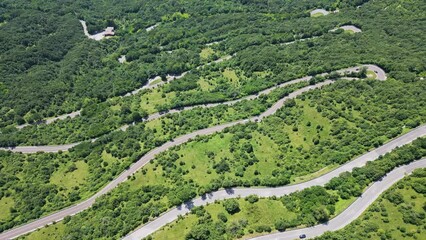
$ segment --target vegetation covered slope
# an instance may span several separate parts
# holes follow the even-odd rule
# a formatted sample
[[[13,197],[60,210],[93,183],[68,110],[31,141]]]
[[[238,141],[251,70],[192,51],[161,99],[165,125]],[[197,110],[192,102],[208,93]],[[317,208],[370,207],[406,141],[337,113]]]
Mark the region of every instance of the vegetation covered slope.
[[[363,63],[378,63],[390,73],[390,81],[342,82],[308,94],[291,103],[263,123],[240,126],[212,137],[203,138],[159,156],[154,162],[135,176],[133,188],[126,184],[103,200],[114,202],[101,209],[95,208],[74,218],[73,223],[63,229],[68,236],[99,238],[104,230],[98,223],[105,217],[124,220],[111,222],[109,237],[114,238],[123,235],[139,224],[173,206],[196,195],[225,186],[248,185],[280,185],[295,181],[300,177],[339,164],[408,130],[425,122],[425,93],[424,36],[424,6],[420,2],[381,0],[367,3],[356,9],[354,1],[324,2],[313,5],[314,1],[269,1],[270,7],[258,1],[229,1],[201,4],[190,2],[164,5],[154,1],[147,3],[134,3],[137,10],[117,8],[105,3],[86,6],[78,1],[68,2],[63,14],[54,0],[42,6],[37,2],[6,1],[1,4],[3,44],[1,70],[5,77],[0,88],[2,128],[1,145],[62,143],[86,139],[106,133],[123,123],[132,122],[130,115],[200,103],[233,99],[300,76],[334,70]],[[260,111],[265,106],[261,99],[257,104],[246,103],[237,108],[219,107],[212,110],[193,110],[148,123],[140,123],[125,132],[112,132],[94,143],[83,143],[68,153],[24,155],[2,152],[0,169],[1,193],[0,205],[8,212],[0,222],[3,230],[64,207],[92,194],[148,151],[177,136],[218,122],[244,117]],[[53,32],[32,33],[36,38],[27,46],[21,44],[20,22],[27,12],[49,15],[58,20],[50,24],[70,36],[67,40],[59,39],[64,45],[62,55],[52,60],[41,44],[48,44],[56,34],[44,24],[42,28]],[[100,103],[108,98],[135,89],[152,76],[181,73],[216,58],[238,52],[232,60],[197,71],[160,89],[125,99],[115,99]],[[83,108],[82,118],[17,131],[13,125],[25,119],[30,122],[48,116]],[[115,23],[118,36],[98,43],[84,37],[77,19],[85,19],[98,30]],[[364,31],[358,34],[328,33],[334,27],[350,23],[358,25]],[[309,18],[308,11],[319,6],[334,10],[338,5],[340,13],[318,18]],[[26,61],[12,61],[19,51],[32,62],[28,68],[18,67]],[[217,56],[206,57],[205,44],[222,40],[219,44],[210,46]],[[289,45],[279,44],[313,36],[318,38]],[[208,144],[224,146],[224,154],[213,148],[207,152]],[[128,55],[128,63],[119,65],[117,58],[122,54]],[[143,29],[157,22],[161,25],[148,33]],[[136,209],[144,212],[135,217],[126,215]],[[94,226],[94,230],[84,229],[79,224],[88,223]],[[139,17],[144,10],[153,14],[146,19]],[[193,151],[201,157],[194,158],[188,152]],[[116,206],[128,207],[125,211],[117,210]],[[266,151],[260,151],[267,144],[272,147]],[[38,29],[28,20],[31,30]],[[30,78],[30,85],[22,84]],[[32,56],[31,48],[38,53]],[[17,39],[9,37],[16,33]],[[115,22],[106,22],[111,17]]]
[[[213,32],[215,25],[211,24],[205,30],[197,29],[191,31],[175,28],[188,17],[197,19],[223,15],[227,18],[235,13],[248,14],[258,12],[256,3],[225,0],[212,2],[208,1],[199,2],[153,1],[149,2],[130,0],[117,4],[113,1],[69,1],[65,2],[49,1],[13,1],[5,0],[0,4],[1,38],[1,68],[3,93],[1,97],[2,125],[16,122],[20,123],[37,121],[44,117],[77,109],[91,101],[101,101],[108,97],[129,91],[141,85],[154,75],[183,72],[201,61],[198,55],[200,43],[192,46],[186,36],[197,39],[202,32],[211,31],[203,36],[203,43],[227,36],[223,33]],[[89,41],[84,36],[78,19],[86,20],[89,26],[89,32],[100,31],[109,25],[117,28],[117,37],[111,40],[100,42]],[[288,17],[304,16],[315,1],[310,0],[308,4],[287,2],[278,9],[274,8],[278,3],[268,6],[265,11],[272,9],[279,10]],[[152,37],[146,35],[145,28],[158,22],[163,22],[169,29]],[[135,63],[130,65],[120,65],[116,59],[121,53],[128,54],[128,60]],[[160,50],[163,48],[182,49],[171,56]],[[335,1],[326,0],[320,5],[331,7]],[[219,19],[215,24],[221,24]]]
[[[415,141],[410,145],[404,146],[361,168],[357,168],[351,173],[347,172],[333,179],[324,187],[315,186],[286,196],[267,199],[260,199],[254,196],[236,200],[230,199],[202,207],[193,208],[192,214],[179,220],[171,226],[153,235],[154,239],[167,239],[171,237],[178,239],[233,239],[248,235],[271,232],[273,230],[283,231],[287,229],[302,226],[310,226],[327,221],[332,217],[338,214],[356,198],[360,196],[365,188],[371,183],[378,180],[396,167],[418,160],[426,155],[426,142],[424,138]],[[139,213],[143,215],[150,211],[160,210],[164,205],[149,201],[138,206],[138,200],[133,199],[132,188],[140,185],[131,181],[127,186],[120,186],[117,190],[121,188],[123,192],[119,195],[115,190],[110,197],[101,198],[97,204],[85,214],[80,214],[66,222],[57,224],[35,233],[29,235],[27,239],[34,239],[38,236],[51,236],[77,238],[88,236],[96,238],[107,236],[114,238],[111,234],[115,234],[126,231],[137,217]],[[143,188],[134,193],[143,202],[148,201],[147,194],[155,194],[153,188]],[[91,222],[91,224],[104,220],[96,231],[82,230],[81,222]],[[420,190],[424,184],[421,179],[415,182]],[[125,204],[120,204],[118,209],[114,202],[119,199],[123,200]],[[61,234],[54,231],[57,227],[64,230]],[[122,213],[117,220],[117,209]],[[159,213],[153,212],[153,217],[157,217]],[[149,217],[144,217],[142,221],[147,221]]]

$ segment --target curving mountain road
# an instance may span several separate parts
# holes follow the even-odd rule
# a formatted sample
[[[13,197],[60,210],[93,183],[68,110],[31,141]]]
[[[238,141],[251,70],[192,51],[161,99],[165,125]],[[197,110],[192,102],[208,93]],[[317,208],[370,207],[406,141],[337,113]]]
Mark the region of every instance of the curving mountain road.
[[[251,121],[261,121],[263,118],[273,114],[284,105],[285,101],[292,99],[312,89],[316,89],[334,82],[330,80],[328,80],[323,82],[296,90],[287,96],[281,99],[266,111],[259,116],[215,126],[200,130],[178,137],[172,141],[166,143],[159,147],[152,150],[142,157],[127,170],[122,173],[115,179],[102,189],[90,198],[80,203],[29,223],[0,234],[0,239],[4,239],[13,238],[35,230],[53,222],[62,220],[66,216],[75,214],[88,208],[94,203],[96,198],[108,192],[114,188],[119,184],[127,180],[128,176],[130,176],[150,161],[155,158],[156,155],[169,149],[175,146],[180,145],[194,138],[199,135],[209,135],[221,131],[226,128]],[[395,147],[409,143],[419,136],[423,136],[426,132],[426,127],[422,126],[402,136],[367,154],[366,161],[369,159],[375,159],[378,155],[389,151]],[[15,151],[24,151],[28,152],[35,151],[30,147],[18,147],[10,150]],[[63,150],[71,146],[62,147],[49,146],[49,148],[44,150],[54,151],[58,149]],[[353,168],[347,165],[345,165],[340,168],[345,170]],[[44,148],[40,146],[34,150],[39,151]],[[303,79],[310,79],[310,77],[302,78]],[[273,90],[264,90],[268,92]],[[339,175],[335,169],[336,174]],[[326,175],[321,178],[324,179]]]
[[[174,221],[178,215],[182,215],[190,211],[193,206],[200,206],[217,200],[239,196],[244,197],[253,194],[263,197],[274,196],[272,195],[280,196],[309,187],[316,185],[323,185],[328,182],[331,178],[338,176],[342,172],[349,171],[355,167],[360,167],[366,164],[367,161],[371,161],[376,159],[380,156],[391,151],[395,148],[409,143],[418,138],[426,135],[426,125],[423,125],[389,142],[384,145],[365,154],[325,175],[304,183],[277,188],[264,188],[242,189],[238,188],[218,191],[196,199],[191,202],[165,213],[155,220],[143,226],[124,239],[139,239],[152,233],[168,223]],[[90,198],[80,203],[29,223],[2,233],[0,235],[0,239],[11,239],[33,231],[44,226],[61,220],[68,215],[74,215],[90,207],[95,202],[96,198],[110,191],[142,167],[155,157],[159,153],[177,145],[184,143],[198,135],[211,134],[204,129],[179,137],[172,142],[168,142],[148,153],[105,187]],[[227,127],[240,123],[246,122],[249,120],[243,120],[209,128],[210,131],[217,132],[222,130]],[[250,120],[260,119],[257,117]]]
[[[415,169],[422,168],[426,168],[426,158],[395,169],[389,173],[380,181],[376,182],[365,191],[360,198],[359,198],[340,214],[326,223],[317,225],[312,227],[277,233],[267,235],[259,237],[252,238],[258,240],[286,240],[299,239],[300,234],[306,234],[307,238],[311,238],[319,236],[328,231],[335,231],[341,229],[359,217],[381,194],[405,176],[412,173]]]
[[[220,105],[231,105],[246,100],[252,100],[257,98],[263,94],[268,94],[278,88],[305,81],[309,81],[313,76],[307,76],[301,78],[295,79],[261,91],[259,93],[251,95],[235,100],[219,103],[215,103],[192,106],[179,109],[174,109],[170,110],[165,114],[170,114],[192,109],[197,107],[208,108]],[[65,151],[79,144],[80,142],[63,145],[41,146],[20,146],[5,148],[0,147],[0,150],[9,150],[13,152],[34,153],[42,151],[47,152],[52,152]],[[289,97],[293,98],[309,90],[318,88],[333,83],[331,79],[326,81],[297,90],[286,97],[280,100],[260,116],[262,118],[275,113],[278,108],[282,107],[284,101],[288,100]],[[359,66],[347,68],[336,71],[341,74],[353,73],[359,71],[361,67],[366,67],[367,69],[375,72],[378,80],[382,81],[387,79],[386,74],[381,68],[375,65],[367,64]],[[155,113],[150,115],[149,115],[145,121],[149,121],[157,119],[163,116],[165,113]],[[130,125],[124,125],[118,129],[125,131]],[[326,76],[328,73],[324,73],[320,76]],[[94,141],[97,139],[93,139],[90,141]],[[181,76],[185,74],[184,72]]]
[[[127,240],[141,239],[151,234],[165,225],[177,219],[179,215],[183,215],[189,212],[192,207],[205,205],[209,203],[212,203],[217,200],[240,197],[246,197],[253,194],[258,195],[259,197],[282,196],[314,186],[323,186],[333,178],[339,176],[341,173],[349,171],[356,167],[362,167],[369,161],[374,161],[380,156],[390,152],[396,148],[407,144],[418,138],[426,135],[426,125],[423,125],[403,135],[345,164],[334,170],[315,179],[302,183],[276,188],[234,188],[217,191],[195,199],[176,208],[172,209],[151,222],[142,226],[124,238]]]
[[[154,84],[151,83],[161,78],[158,76],[148,79],[148,82],[143,86],[139,88],[118,97],[126,97],[134,95],[145,89],[152,89],[158,86],[160,86],[173,80],[181,78],[191,71],[187,71],[177,75],[167,75],[166,78],[168,80],[164,81]],[[81,111],[82,110],[78,110],[73,112],[56,117],[45,120],[37,124],[48,124],[52,123],[57,120],[62,120],[68,117],[73,118],[80,115]],[[230,59],[236,55],[236,53],[225,56],[213,61],[197,67],[196,66],[196,70],[214,63],[219,63]],[[287,45],[302,41],[318,38],[318,36],[314,36],[314,37],[295,40],[290,42],[282,43],[279,45]],[[87,31],[87,27],[85,21],[80,20],[83,27],[84,32],[86,36],[91,36]],[[23,124],[21,125],[17,125],[16,128],[21,129],[27,126],[29,126],[32,124]],[[153,29],[159,24],[157,24],[147,28],[147,32]],[[125,129],[129,126],[123,126],[119,129]],[[220,41],[218,42],[214,42],[209,45],[211,45],[222,42]]]
[[[153,84],[152,83],[157,80],[161,79],[161,77],[157,76],[153,78],[148,79],[147,83],[143,86],[139,88],[118,97],[123,98],[123,97],[127,97],[138,94],[141,91],[145,89],[153,89],[157,87],[165,84],[177,79],[179,79],[183,77],[191,71],[187,71],[185,72],[184,72],[179,75],[167,75],[166,77],[167,81],[161,81],[157,83]],[[81,110],[80,110],[69,113],[61,115],[56,117],[46,119],[34,124],[49,124],[50,124],[58,120],[63,120],[69,117],[74,118],[81,115]],[[227,55],[222,57],[218,59],[200,66],[196,67],[196,69],[199,69],[206,66],[210,65],[214,63],[219,63],[231,59],[235,54],[233,55]],[[21,129],[27,126],[34,125],[30,124],[26,123],[28,124],[17,125],[16,127],[17,129]],[[123,58],[125,62],[125,57],[124,55],[119,59]]]

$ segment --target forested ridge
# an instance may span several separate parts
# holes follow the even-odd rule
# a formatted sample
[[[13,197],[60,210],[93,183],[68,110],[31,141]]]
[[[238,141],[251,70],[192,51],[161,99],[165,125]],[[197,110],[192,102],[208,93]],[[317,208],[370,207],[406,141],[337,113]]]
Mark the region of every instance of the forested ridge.
[[[149,151],[179,136],[207,127],[259,115],[279,99],[298,89],[326,80],[318,75],[311,80],[277,89],[265,96],[231,105],[221,105],[211,108],[197,108],[163,116],[153,121],[141,121],[150,114],[190,106],[234,100],[303,76],[330,73],[327,78],[338,79],[334,84],[304,94],[288,102],[275,114],[259,122],[238,125],[216,134],[198,138],[162,153],[123,184],[98,200],[92,208],[27,237],[31,239],[43,238],[68,239],[116,239],[174,206],[200,195],[222,188],[241,186],[280,186],[300,181],[321,171],[328,171],[426,122],[426,77],[424,29],[425,21],[423,14],[426,10],[422,1],[382,0],[378,1],[286,0],[263,1],[253,0],[185,1],[77,1],[5,1],[0,6],[0,146],[63,144],[84,141],[68,152],[27,154],[0,151],[0,211],[6,213],[0,217],[0,232],[73,204],[91,196]],[[388,81],[370,80],[350,81],[339,78],[333,71],[362,64],[376,64],[387,72]],[[348,176],[349,186],[327,186],[326,197],[333,190],[333,196],[343,199],[356,196],[365,186]],[[109,26],[115,27],[116,35],[99,41],[86,38],[79,20],[85,20],[92,35]],[[34,124],[18,130],[16,124],[31,123],[81,109],[81,116],[48,124]],[[185,76],[126,97],[118,97],[148,84],[148,80],[158,76],[157,82],[188,71]],[[291,226],[316,223],[320,220],[304,213]],[[331,30],[344,25],[354,25],[363,30],[359,33]],[[331,11],[328,16],[310,17],[310,10],[321,8]],[[243,233],[224,233],[227,240],[257,229],[243,226]],[[409,148],[414,152],[425,147],[423,139]],[[125,124],[132,125],[125,131],[114,131]],[[361,78],[374,78],[375,73],[367,72]],[[118,57],[126,55],[126,62],[120,64]],[[321,206],[330,213],[334,206]],[[267,231],[267,226],[262,226],[258,232]],[[227,59],[216,63],[211,62],[221,58]],[[200,217],[205,218],[205,212],[201,210]],[[208,219],[200,225],[212,223]],[[88,141],[99,136],[96,142]]]
[[[179,4],[158,4],[154,2],[142,3],[134,1],[124,4],[122,8],[105,3],[67,2],[65,6],[52,1],[42,4],[35,1],[30,5],[17,1],[2,3],[2,32],[5,49],[1,66],[7,88],[2,100],[3,124],[33,122],[43,118],[78,109],[93,101],[102,101],[109,97],[127,92],[145,83],[149,77],[182,72],[195,66],[201,60],[198,54],[205,43],[228,38],[226,49],[234,52],[248,46],[260,44],[273,34],[277,40],[293,39],[296,32],[300,36],[310,36],[312,27],[299,28],[297,32],[292,28],[276,28],[277,20],[302,19],[308,15],[307,11],[315,6],[328,8],[337,5],[331,1],[325,1],[319,5],[311,1],[304,3],[286,1],[284,5],[278,2],[267,7],[273,16],[258,12],[258,3],[226,1],[196,5],[191,3]],[[91,28],[100,30],[108,26],[117,26],[117,38],[98,43],[85,39],[78,19],[87,20],[90,32],[94,32]],[[173,18],[174,21],[162,20],[160,16],[167,16],[174,12],[188,12],[190,17],[186,19]],[[135,29],[139,23],[146,27],[161,21],[161,26],[151,33]],[[134,63],[130,65],[120,65],[116,58],[122,54],[126,54],[128,60]],[[330,30],[329,28],[314,26],[315,35]],[[288,17],[283,16],[286,12],[299,13],[299,15]],[[26,81],[29,88],[15,85]],[[164,54],[170,50],[179,50],[171,54]],[[27,29],[20,27],[22,22],[26,23]],[[205,9],[209,9],[209,14],[205,14]],[[348,4],[340,3],[344,8]],[[26,61],[14,61],[22,58]]]

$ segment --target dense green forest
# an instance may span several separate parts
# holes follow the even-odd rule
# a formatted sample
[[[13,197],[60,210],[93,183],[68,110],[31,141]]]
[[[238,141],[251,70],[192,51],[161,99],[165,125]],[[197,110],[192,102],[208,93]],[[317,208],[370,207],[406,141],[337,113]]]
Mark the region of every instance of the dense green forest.
[[[426,6],[420,1],[387,0],[365,1],[305,0],[301,1],[279,0],[265,1],[249,0],[191,1],[101,1],[19,1],[4,0],[0,5],[0,146],[60,144],[85,141],[68,152],[23,154],[0,151],[0,213],[0,232],[65,207],[89,197],[149,151],[178,136],[210,126],[258,115],[279,99],[300,88],[326,79],[318,76],[311,81],[281,88],[255,100],[243,101],[231,106],[222,105],[212,108],[196,108],[178,113],[165,115],[153,121],[142,121],[148,114],[202,104],[234,100],[299,77],[318,74],[366,63],[379,65],[389,74],[386,81],[369,80],[349,81],[341,79],[331,85],[307,93],[291,101],[276,113],[260,122],[239,125],[210,136],[201,137],[163,153],[123,184],[98,200],[92,208],[33,235],[28,238],[111,239],[116,239],[174,206],[195,197],[224,187],[243,186],[279,186],[302,181],[321,171],[327,171],[426,122],[426,64],[426,44],[424,33]],[[350,175],[347,185],[336,180],[324,190],[314,189],[312,194],[343,199],[354,197],[373,179],[363,182]],[[153,77],[160,76],[163,82],[170,75],[176,76],[190,70],[184,77],[128,97],[118,97],[143,86]],[[87,39],[78,20],[85,20],[92,35],[110,25],[116,27],[116,36],[98,41]],[[19,130],[16,124],[31,123],[76,110],[82,110],[81,116],[48,124],[34,124]],[[354,25],[362,29],[361,34],[330,30],[343,25]],[[340,11],[321,17],[310,17],[309,11],[318,8]],[[302,215],[292,226],[319,222],[313,215]],[[414,152],[424,149],[423,139],[408,148]],[[134,123],[125,131],[114,131],[123,125]],[[331,201],[324,207],[331,211],[336,203]],[[211,62],[227,56],[233,57],[218,63]],[[120,64],[117,59],[124,54],[127,61]],[[205,210],[200,210],[199,217],[208,218]],[[274,224],[258,230],[277,229]],[[244,226],[244,234],[253,228]],[[99,136],[96,142],[87,141]],[[145,31],[155,24],[153,30]]]
[[[337,7],[350,9],[360,3],[349,1],[351,3],[327,1],[320,3],[313,1],[269,1],[269,6],[260,6],[260,2],[247,2],[223,1],[201,5],[188,2],[181,6],[176,3],[165,9],[165,3],[157,7],[155,1],[144,3],[129,1],[124,9],[113,7],[107,2],[89,4],[69,1],[67,8],[53,1],[41,4],[34,2],[29,6],[18,1],[6,1],[2,6],[2,41],[3,51],[0,65],[6,94],[1,94],[2,127],[13,123],[34,122],[43,118],[79,109],[93,102],[103,101],[107,98],[128,92],[145,83],[150,77],[180,73],[200,64],[204,60],[199,56],[206,44],[217,40],[227,40],[213,47],[217,53],[234,53],[249,48],[241,56],[236,64],[250,76],[253,71],[271,70],[277,73],[275,82],[306,73],[323,72],[363,61],[362,54],[346,62],[341,59],[337,62],[333,54],[323,54],[322,59],[329,55],[334,58],[334,62],[321,64],[322,61],[295,62],[296,59],[280,59],[300,57],[306,50],[296,48],[297,54],[281,52],[267,47],[278,43],[325,34],[331,29],[339,25],[352,22],[355,17],[348,14],[338,14],[325,18],[307,19],[308,10],[318,7],[333,9]],[[110,24],[117,27],[117,37],[97,42],[85,38],[78,19],[85,19],[90,26],[100,30]],[[406,57],[404,45],[396,52],[394,44],[374,46],[377,41],[363,33],[362,39],[350,39],[367,48],[361,52],[368,56],[373,51],[382,51],[381,55],[398,53],[402,58]],[[191,16],[187,19],[176,18],[172,21],[160,22],[162,17],[174,12],[186,12]],[[286,67],[286,71],[281,71],[282,65],[270,66],[271,52],[281,56],[277,59]],[[138,31],[138,25],[146,27],[157,22],[162,23],[153,32]],[[224,88],[203,101],[229,95]],[[402,62],[417,72],[424,70],[417,64],[411,65],[412,60]],[[128,64],[119,64],[117,58],[123,54],[127,56]],[[421,37],[420,33],[411,27],[411,38]],[[377,35],[376,25],[363,30]],[[381,62],[382,57],[370,60],[385,66],[389,61]],[[310,49],[329,51],[320,47],[306,46]],[[363,19],[358,18],[356,24],[364,27]],[[193,101],[204,94],[197,94],[187,101]],[[260,82],[253,80],[245,85],[250,86]],[[207,14],[199,8],[210,9]],[[19,28],[23,22],[28,29]],[[370,41],[369,45],[358,41]],[[421,51],[411,51],[420,55]],[[404,31],[395,34],[405,35]],[[345,56],[344,52],[340,52],[340,56]],[[135,18],[140,14],[143,18]],[[390,39],[393,35],[386,34]],[[346,49],[348,53],[354,50]],[[26,61],[16,61],[21,58]],[[183,94],[182,98],[189,98]],[[351,44],[352,48],[358,47]],[[262,7],[265,11],[259,11]]]
[[[7,88],[1,96],[1,109],[4,116],[1,124],[39,121],[44,117],[81,108],[88,101],[102,101],[109,97],[130,91],[146,82],[149,77],[182,72],[192,67],[200,61],[199,53],[201,45],[217,38],[226,38],[217,32],[214,24],[188,32],[183,19],[179,16],[185,13],[196,21],[209,16],[256,13],[257,3],[232,1],[199,2],[151,1],[147,2],[130,0],[117,5],[111,1],[70,1],[66,2],[48,1],[10,1],[2,1],[0,6],[1,34],[1,65],[2,82]],[[85,38],[78,19],[86,20],[89,26],[89,32],[99,31],[108,26],[117,27],[117,38],[97,43]],[[286,3],[297,11],[289,11],[282,5],[280,13],[289,18],[306,16],[306,11],[313,7],[315,1],[308,1],[308,4]],[[141,30],[160,21],[165,29],[152,36]],[[129,53],[128,59],[134,64],[120,65],[116,58],[121,54]],[[198,39],[202,33],[204,42],[193,45],[194,39]],[[333,1],[323,1],[322,6],[330,8]],[[168,54],[160,49],[178,51]],[[276,10],[277,3],[268,8]],[[239,21],[247,21],[246,16]],[[212,32],[205,35],[206,30]]]

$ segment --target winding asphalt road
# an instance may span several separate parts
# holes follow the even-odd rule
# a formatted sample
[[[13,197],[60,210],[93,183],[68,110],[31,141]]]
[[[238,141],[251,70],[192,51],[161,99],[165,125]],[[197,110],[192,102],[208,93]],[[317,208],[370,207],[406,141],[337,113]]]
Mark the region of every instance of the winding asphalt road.
[[[321,224],[311,227],[289,231],[271,234],[259,237],[252,238],[258,240],[288,240],[299,239],[300,234],[306,234],[307,238],[311,238],[319,236],[328,231],[335,231],[343,228],[359,217],[381,194],[405,176],[411,174],[415,169],[422,168],[426,168],[426,158],[422,159],[411,163],[412,164],[405,165],[395,169],[389,173],[380,181],[374,183],[364,192],[360,198],[359,198],[340,214],[325,224]]]
[[[231,105],[246,100],[252,100],[257,98],[263,94],[269,94],[275,89],[305,81],[309,81],[313,76],[307,76],[301,78],[295,79],[278,85],[264,90],[256,94],[251,95],[235,100],[220,103],[216,103],[193,106],[170,110],[165,114],[171,114],[199,107],[205,108],[209,108],[221,105]],[[9,150],[13,152],[31,153],[42,152],[51,152],[66,151],[80,143],[81,142],[63,145],[41,146],[21,146],[5,148],[0,148],[0,150]],[[327,81],[300,89],[292,93],[287,97],[280,100],[260,116],[263,117],[268,116],[276,112],[277,109],[282,107],[284,101],[286,101],[289,97],[293,98],[309,90],[319,88],[334,82],[330,80],[325,80]],[[359,66],[347,68],[336,71],[341,74],[353,73],[359,71],[361,67],[366,67],[367,69],[375,72],[378,80],[382,81],[387,79],[386,74],[381,68],[375,65],[367,64]],[[155,113],[150,115],[149,115],[145,121],[149,121],[157,119],[163,116],[165,113]],[[130,125],[124,125],[118,129],[125,131]],[[223,61],[232,57],[230,56],[218,60]],[[328,73],[324,73],[320,76],[326,76]],[[187,73],[187,72],[180,75],[181,76]],[[90,141],[94,141],[97,139],[93,139]]]
[[[342,172],[349,171],[355,167],[360,167],[366,164],[367,161],[371,161],[376,159],[380,156],[391,151],[395,148],[409,143],[418,138],[426,135],[426,125],[423,125],[393,140],[378,148],[373,150],[338,168],[333,171],[315,179],[304,183],[277,188],[263,188],[241,189],[238,188],[218,191],[196,199],[191,202],[165,213],[155,220],[143,226],[124,239],[139,239],[152,233],[168,223],[174,221],[178,215],[182,215],[190,211],[193,206],[200,206],[217,200],[239,196],[244,197],[253,194],[263,197],[274,196],[272,195],[280,196],[309,187],[316,185],[323,185],[334,177],[338,176]],[[29,223],[2,233],[0,235],[0,239],[11,239],[33,231],[44,226],[61,220],[68,215],[74,215],[90,207],[95,202],[96,198],[108,192],[114,188],[120,183],[126,181],[128,177],[137,171],[151,160],[154,159],[157,154],[170,148],[184,143],[198,135],[204,135],[223,130],[224,128],[249,121],[248,119],[209,128],[210,131],[201,130],[179,137],[172,142],[168,142],[148,153],[105,187],[90,198],[80,203]],[[259,120],[261,117],[256,117],[249,120]]]
[[[207,135],[222,131],[225,128],[249,122],[260,121],[264,118],[273,114],[284,105],[285,101],[292,99],[312,89],[320,88],[334,82],[330,80],[326,80],[326,81],[299,89],[291,93],[287,96],[281,99],[259,116],[215,126],[200,130],[178,137],[172,141],[167,142],[161,146],[152,150],[142,157],[127,170],[122,173],[115,179],[102,189],[90,198],[80,203],[52,214],[29,223],[2,233],[0,235],[0,239],[5,239],[14,238],[37,229],[54,222],[62,220],[66,216],[73,215],[90,207],[94,203],[96,198],[110,191],[119,184],[127,180],[127,178],[133,174],[150,161],[155,158],[156,155],[169,149],[172,147],[185,143],[199,135]],[[409,143],[419,136],[423,136],[426,132],[426,127],[420,127],[404,135],[369,153],[369,154],[373,154],[373,159],[379,155],[376,154],[382,154],[389,151],[395,147]],[[350,68],[340,71],[351,71],[350,69],[357,71],[358,67]],[[340,167],[345,170],[352,169],[350,166],[345,168],[346,165]],[[377,74],[379,80],[385,80],[380,78],[381,74]],[[25,150],[31,151],[31,147],[27,147]],[[309,80],[310,76],[302,79]],[[54,146],[53,148],[48,149],[52,151],[55,150]],[[23,151],[22,147],[18,150]],[[371,159],[367,157],[366,160]],[[386,148],[383,150],[379,149]]]
[[[142,226],[124,238],[127,240],[141,239],[146,237],[167,224],[177,219],[179,215],[183,215],[189,212],[195,206],[200,206],[220,200],[239,197],[246,197],[253,194],[258,195],[259,197],[282,196],[314,186],[323,186],[333,178],[339,176],[341,173],[349,171],[356,167],[362,167],[369,161],[374,161],[380,156],[390,152],[394,149],[410,143],[419,137],[426,136],[426,125],[423,125],[403,135],[351,161],[328,173],[309,181],[297,184],[275,188],[234,188],[217,191],[195,199],[180,206],[172,209],[149,223]]]
[[[163,84],[168,83],[173,80],[181,78],[186,75],[190,71],[186,71],[179,75],[167,75],[166,78],[168,80],[152,84],[155,80],[161,79],[159,75],[153,78],[148,79],[148,83],[139,88],[118,97],[126,97],[134,95],[145,89],[152,89]],[[73,112],[56,117],[45,120],[37,124],[48,124],[52,123],[57,120],[62,120],[68,117],[73,118],[81,114],[81,110]],[[207,64],[196,67],[197,70],[205,66],[211,65],[213,63],[219,63],[230,59],[236,55],[236,52],[232,55],[228,55],[211,62],[207,63]],[[282,43],[280,45],[287,45],[302,41],[314,39],[319,37],[314,35],[314,37],[295,40],[290,42]],[[87,27],[85,22],[80,20],[81,23],[86,36],[90,35],[87,31]],[[17,125],[16,128],[21,129],[27,126],[29,126],[32,124],[23,124],[21,125]],[[153,29],[159,24],[157,24],[147,28],[147,32]],[[219,41],[208,44],[206,44],[207,46],[215,44],[222,42],[223,41]],[[127,129],[128,125],[123,126],[119,129]]]
[[[143,86],[139,88],[118,97],[121,97],[119,98],[127,97],[138,94],[141,91],[145,89],[153,89],[157,87],[165,84],[177,79],[179,79],[183,77],[191,71],[187,71],[185,72],[184,72],[179,75],[167,75],[166,77],[167,81],[161,81],[157,83],[153,84],[152,83],[157,80],[161,79],[161,77],[157,76],[153,78],[148,79],[148,82]],[[50,124],[58,120],[63,120],[69,117],[74,118],[81,115],[81,110],[79,110],[70,113],[51,118],[46,119],[40,122],[35,124],[35,125],[40,124]],[[227,55],[218,59],[200,66],[196,67],[196,69],[199,69],[205,66],[206,66],[210,65],[214,63],[218,63],[231,59],[235,54],[233,55]],[[17,129],[21,129],[32,124],[24,124],[20,125],[15,126]],[[124,55],[120,57],[124,59],[125,62],[125,57]]]

